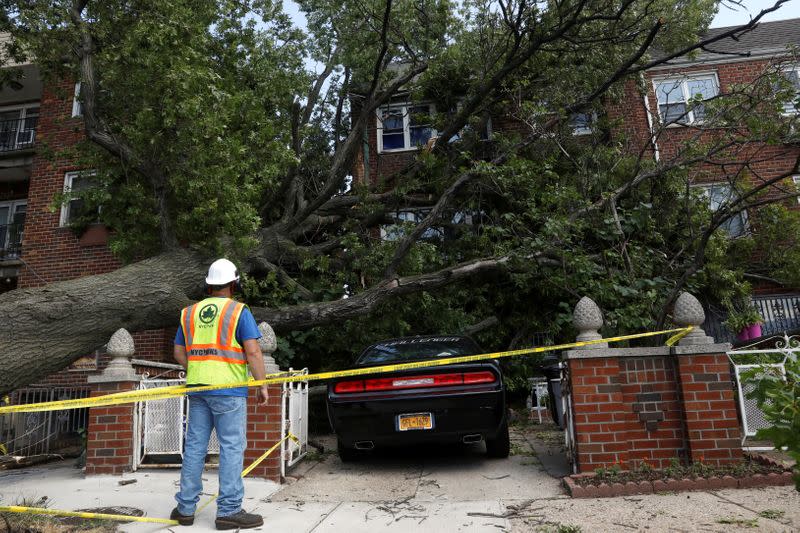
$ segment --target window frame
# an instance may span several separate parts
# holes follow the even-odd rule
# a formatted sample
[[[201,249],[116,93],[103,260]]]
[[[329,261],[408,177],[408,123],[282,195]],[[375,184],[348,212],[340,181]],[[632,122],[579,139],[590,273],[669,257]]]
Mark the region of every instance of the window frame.
[[[0,201],[0,208],[4,207],[8,207],[9,211],[6,220],[0,220],[0,227],[2,227],[3,236],[2,236],[3,240],[0,247],[0,250],[8,251],[11,238],[10,227],[13,223],[13,218],[20,206],[25,206],[25,213],[27,214],[28,199],[23,199]],[[20,245],[22,240],[22,232],[20,232]],[[21,228],[24,232],[24,221]]]
[[[411,115],[410,109],[415,107],[428,106],[431,122],[430,126],[431,134],[430,139],[437,137],[438,132],[434,126],[433,121],[436,111],[436,107],[434,103],[430,102],[415,102],[403,101],[405,102],[391,103],[379,107],[376,111],[376,137],[378,153],[396,153],[414,151],[419,150],[423,145],[411,146],[411,127],[410,123]],[[386,110],[401,108],[403,112],[403,134],[404,146],[401,148],[395,148],[385,149],[383,145],[383,114]]]
[[[749,235],[749,218],[747,210],[742,210],[734,217],[730,219],[718,228],[724,229],[731,239],[735,239]],[[732,198],[735,192],[732,186],[727,182],[711,182],[707,183],[701,183],[690,186],[699,191],[707,201],[707,206],[712,213],[716,211],[711,204],[712,198],[711,193],[713,188],[718,188],[722,187],[728,189],[730,193],[728,198]],[[741,223],[742,231],[736,235],[732,234],[728,225],[736,216],[741,219]]]
[[[784,104],[781,114],[786,117],[791,117],[800,115],[800,105],[795,106],[794,101],[791,101]],[[796,72],[799,80],[800,78],[800,63],[787,66],[781,69],[783,73],[790,72]],[[800,96],[800,87],[798,87],[797,91],[794,98],[796,101]],[[791,106],[791,109],[788,108]]]
[[[711,78],[713,84],[716,91],[712,97],[704,101],[719,96],[721,88],[717,71],[699,71],[674,75],[665,75],[655,76],[651,79],[655,99],[656,107],[660,123],[666,127],[685,127],[691,125],[700,124],[704,123],[705,119],[697,119],[694,113],[694,109],[689,107],[688,103],[692,96],[688,94],[688,89],[687,82],[700,79]],[[681,91],[683,98],[681,102],[672,102],[672,104],[683,103],[687,108],[683,116],[685,120],[675,121],[666,123],[661,111],[661,103],[659,100],[658,85],[667,81],[680,81]],[[669,101],[663,105],[670,105]]]
[[[71,114],[71,118],[83,117],[83,106],[80,100],[81,86],[81,82],[79,81],[75,83],[75,88],[74,92],[72,109]]]
[[[38,110],[36,115],[37,125],[32,129],[17,129],[15,132],[14,147],[11,151],[21,150],[31,148],[35,145],[36,133],[41,110],[41,101],[4,106],[0,106],[0,113],[4,113],[12,111],[18,111],[20,115],[15,119],[18,124],[23,124],[28,118],[28,110],[35,108]],[[26,142],[21,142],[19,136],[22,131],[33,131],[31,139]]]
[[[72,185],[75,178],[90,178],[96,176],[96,171],[92,170],[78,170],[76,171],[69,171],[65,173],[63,191],[64,194],[70,194],[72,189]],[[71,223],[69,219],[70,215],[70,206],[72,199],[62,203],[60,213],[59,227],[69,227]]]
[[[596,110],[592,110],[587,112],[578,112],[572,113],[568,119],[568,126],[570,127],[572,136],[584,136],[593,134],[595,132],[593,125],[597,123],[598,117]],[[587,127],[577,127],[572,124],[573,117],[579,115],[585,115],[589,118]]]

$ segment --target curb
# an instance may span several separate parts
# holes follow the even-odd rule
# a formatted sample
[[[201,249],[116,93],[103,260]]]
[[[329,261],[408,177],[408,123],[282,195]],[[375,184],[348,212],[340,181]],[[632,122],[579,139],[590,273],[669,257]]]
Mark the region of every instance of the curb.
[[[595,498],[625,496],[637,494],[648,494],[666,492],[717,490],[733,488],[750,488],[770,486],[782,486],[794,484],[792,471],[785,471],[781,473],[757,474],[741,478],[735,478],[731,476],[715,476],[707,478],[690,478],[674,479],[670,478],[661,480],[619,483],[601,483],[597,485],[580,486],[575,479],[596,477],[594,473],[576,474],[563,478],[563,484],[572,498]]]

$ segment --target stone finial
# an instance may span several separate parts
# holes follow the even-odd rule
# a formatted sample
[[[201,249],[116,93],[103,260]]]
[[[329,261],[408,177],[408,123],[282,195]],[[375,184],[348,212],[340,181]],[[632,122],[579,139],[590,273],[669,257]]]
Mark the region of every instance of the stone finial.
[[[268,323],[262,322],[257,326],[262,336],[258,340],[259,345],[264,359],[265,369],[267,373],[276,373],[280,370],[272,355],[277,350],[277,340],[274,331]]]
[[[703,307],[696,297],[687,292],[682,292],[674,304],[673,320],[675,324],[681,327],[694,326],[693,330],[679,341],[678,345],[689,345],[710,344],[714,343],[713,338],[707,336],[701,326],[705,320],[705,313]]]
[[[257,326],[262,336],[258,341],[261,351],[266,354],[271,354],[275,352],[277,348],[277,344],[276,335],[270,325],[265,322],[262,322]]]
[[[126,329],[120,328],[111,337],[107,345],[107,353],[113,358],[101,375],[103,381],[127,381],[139,379],[130,361],[131,356],[135,354],[135,347],[133,338]]]
[[[579,333],[576,340],[581,341],[597,340],[602,338],[598,330],[602,327],[604,322],[602,312],[596,303],[588,297],[584,296],[576,305],[573,314],[573,324]],[[604,342],[592,344],[585,347],[582,349],[607,348],[608,344]]]

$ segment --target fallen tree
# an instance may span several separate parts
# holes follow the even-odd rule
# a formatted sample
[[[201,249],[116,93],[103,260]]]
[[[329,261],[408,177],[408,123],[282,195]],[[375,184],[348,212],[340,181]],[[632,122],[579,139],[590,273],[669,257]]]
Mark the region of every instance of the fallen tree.
[[[300,3],[309,18],[307,40],[275,9],[254,1],[229,14],[214,2],[73,2],[6,2],[5,28],[15,37],[8,54],[34,54],[46,76],[78,75],[88,142],[79,153],[87,168],[96,169],[95,188],[82,194],[89,219],[99,217],[115,231],[114,250],[131,263],[115,272],[0,294],[0,394],[31,383],[101,346],[118,327],[136,330],[175,326],[179,310],[200,295],[206,265],[220,252],[236,258],[246,275],[245,293],[256,317],[287,334],[385,312],[387,322],[408,324],[413,320],[399,302],[406,298],[436,311],[417,317],[431,332],[496,316],[508,327],[495,342],[522,338],[536,310],[524,307],[525,298],[543,298],[551,320],[565,296],[626,286],[629,300],[613,318],[619,328],[637,328],[668,308],[673,293],[694,279],[707,259],[706,248],[730,246],[713,237],[724,222],[761,199],[756,194],[712,215],[681,185],[690,181],[686,168],[724,160],[731,181],[758,153],[739,154],[735,148],[758,139],[736,125],[718,129],[733,111],[744,113],[765,102],[755,86],[720,99],[718,117],[673,157],[654,163],[649,145],[637,151],[607,143],[602,134],[581,145],[569,137],[569,116],[601,109],[603,99],[618,98],[621,86],[649,68],[752,30],[760,18],[788,1],[778,0],[743,27],[699,39],[716,6],[707,3],[645,0],[559,2],[546,8],[524,2],[471,2],[469,16],[442,2]],[[402,97],[437,101],[445,111],[429,117],[439,134],[435,143],[388,180],[353,182],[352,169],[363,161],[364,135],[380,109]],[[488,117],[500,114],[525,127],[508,134],[497,132],[488,154],[479,132]],[[424,209],[414,225],[398,223],[398,212]],[[655,195],[665,201],[648,215],[641,204]],[[306,73],[304,58],[318,60],[320,73]],[[375,239],[386,226],[397,227],[395,238]],[[778,125],[759,130],[765,141],[778,133]],[[725,133],[708,140],[704,134],[714,127]],[[373,335],[396,334],[391,324]],[[440,297],[427,302],[424,295],[435,290]],[[455,223],[469,214],[472,224]]]

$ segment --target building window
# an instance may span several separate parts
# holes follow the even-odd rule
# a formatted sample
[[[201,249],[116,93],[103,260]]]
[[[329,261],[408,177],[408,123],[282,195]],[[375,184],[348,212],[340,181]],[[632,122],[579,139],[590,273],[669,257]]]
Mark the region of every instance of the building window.
[[[592,126],[596,120],[596,115],[592,112],[584,112],[582,113],[574,113],[570,116],[569,123],[569,127],[571,128],[573,135],[587,135],[593,132]]]
[[[14,258],[18,257],[20,253],[27,205],[26,200],[19,200],[8,202],[0,202],[0,258]]]
[[[433,106],[429,104],[394,104],[378,109],[378,152],[385,152],[415,149],[425,145],[435,135],[435,131],[431,124],[432,120]]]
[[[85,203],[84,198],[74,196],[92,187],[94,179],[94,171],[75,171],[65,173],[64,190],[65,202],[62,204],[60,226],[67,226],[73,223],[81,216],[85,214]]]
[[[714,212],[724,205],[729,203],[736,197],[735,193],[729,184],[725,183],[697,185],[708,202],[710,210]],[[721,227],[726,230],[729,235],[734,238],[744,235],[747,230],[747,218],[746,211],[741,211],[726,221]]]
[[[797,199],[798,204],[800,204],[800,175],[796,175],[792,177],[793,182],[796,188],[798,194]]]
[[[702,102],[692,103],[694,99],[707,100],[718,95],[719,85],[715,74],[698,74],[690,77],[668,78],[653,80],[658,104],[659,113],[662,123],[667,125],[674,124],[691,124],[704,121],[705,116],[705,106]]]
[[[36,129],[39,113],[39,104],[29,106],[0,109],[0,152],[5,152],[24,149],[33,147],[35,140]]]
[[[75,85],[73,101],[72,112],[71,116],[74,118],[77,117],[81,117],[83,114],[82,103],[80,99],[81,89],[81,82],[77,82]]]
[[[785,69],[783,73],[793,90],[791,99],[784,103],[784,113],[788,115],[792,115],[800,113],[800,102],[797,100],[800,99],[800,65],[796,65],[789,68]]]

